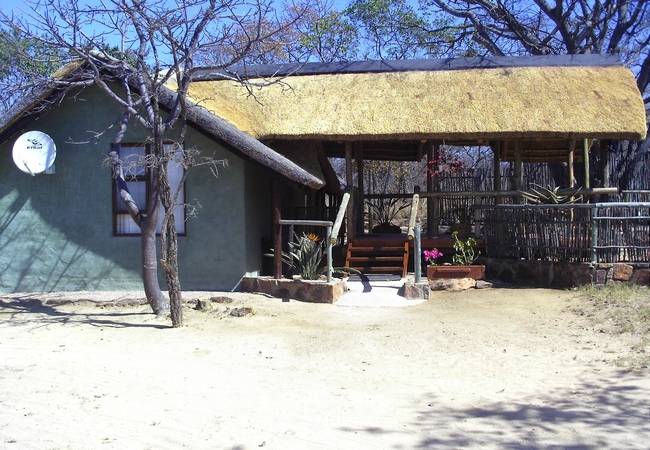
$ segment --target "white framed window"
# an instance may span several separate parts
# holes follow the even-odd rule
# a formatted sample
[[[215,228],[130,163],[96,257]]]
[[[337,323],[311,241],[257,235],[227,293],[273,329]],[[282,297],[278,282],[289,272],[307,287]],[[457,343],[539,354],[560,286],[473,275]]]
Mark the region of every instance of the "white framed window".
[[[148,195],[153,174],[152,168],[146,166],[145,159],[150,152],[148,145],[136,144],[121,144],[120,156],[123,163],[123,172],[127,186],[132,197],[141,211],[146,211]],[[181,184],[184,168],[174,157],[168,164],[167,170],[173,197],[178,189],[180,190],[174,210],[177,233],[181,235],[186,235],[185,222],[185,185]],[[140,229],[130,216],[120,196],[117,180],[113,179],[113,208],[114,236],[136,236],[141,234]],[[164,218],[164,210],[161,204],[156,233],[160,233],[162,222]],[[174,144],[165,145],[165,152],[175,151],[178,147]],[[180,156],[180,152],[176,153]]]

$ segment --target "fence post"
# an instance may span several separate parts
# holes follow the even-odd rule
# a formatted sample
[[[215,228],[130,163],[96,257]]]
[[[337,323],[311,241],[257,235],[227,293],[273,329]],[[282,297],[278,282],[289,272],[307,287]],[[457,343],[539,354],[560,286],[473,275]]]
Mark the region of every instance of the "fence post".
[[[591,259],[593,264],[598,262],[597,252],[598,236],[598,225],[597,221],[598,217],[598,206],[595,205],[591,210],[592,212],[592,257]]]
[[[415,283],[421,283],[421,235],[420,226],[418,225],[414,227],[414,261]]]
[[[327,281],[329,284],[332,280],[333,267],[332,256],[332,226],[328,224],[327,231]]]
[[[419,203],[419,196],[417,193],[413,195],[410,214],[408,227],[407,234],[407,239],[412,241],[413,237],[414,229],[416,221]]]
[[[340,228],[342,224],[347,209],[348,203],[350,199],[350,193],[346,192],[343,196],[334,224],[331,235],[329,241],[332,244],[336,244]],[[352,238],[348,235],[348,241]]]

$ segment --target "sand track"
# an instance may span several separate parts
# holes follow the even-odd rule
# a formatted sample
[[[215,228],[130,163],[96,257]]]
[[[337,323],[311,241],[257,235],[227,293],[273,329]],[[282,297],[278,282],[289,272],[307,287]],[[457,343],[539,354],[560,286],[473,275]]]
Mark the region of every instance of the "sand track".
[[[0,447],[12,449],[145,449],[149,448],[234,449],[270,448],[275,449],[551,448],[646,449],[650,440],[650,383],[648,375],[619,371],[611,362],[627,353],[630,343],[624,338],[603,333],[569,310],[578,302],[572,293],[552,290],[496,289],[439,295],[425,303],[405,308],[363,308],[288,302],[257,295],[229,294],[235,301],[208,313],[185,308],[187,327],[171,330],[167,321],[156,320],[146,305],[96,307],[96,301],[137,300],[142,294],[101,293],[0,296]],[[255,315],[237,318],[227,315],[227,308],[253,306]],[[51,306],[66,299],[87,301]],[[211,294],[186,293],[186,298]]]

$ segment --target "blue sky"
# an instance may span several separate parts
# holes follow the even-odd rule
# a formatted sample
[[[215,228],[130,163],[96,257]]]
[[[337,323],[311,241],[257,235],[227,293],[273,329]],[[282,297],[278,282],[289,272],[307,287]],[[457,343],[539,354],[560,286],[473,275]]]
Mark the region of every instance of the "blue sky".
[[[14,10],[17,14],[20,8],[26,11],[30,10],[29,6],[21,0],[3,0],[0,6],[0,10],[6,13],[8,13]]]
[[[21,0],[2,0],[2,4],[0,5],[0,9],[6,13],[13,11],[18,12],[18,9],[29,10],[29,7]],[[334,0],[335,9],[340,10],[344,8],[350,2],[347,0]]]

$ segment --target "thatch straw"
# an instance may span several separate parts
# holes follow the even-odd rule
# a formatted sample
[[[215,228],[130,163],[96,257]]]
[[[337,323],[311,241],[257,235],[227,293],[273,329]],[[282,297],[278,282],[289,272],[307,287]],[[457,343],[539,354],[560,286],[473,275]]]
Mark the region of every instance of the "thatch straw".
[[[203,108],[189,102],[187,114],[188,120],[197,125],[229,149],[237,151],[274,171],[295,182],[317,189],[325,186],[325,178],[315,154],[308,158],[303,156],[295,158],[297,162],[288,157],[278,153],[235,127],[225,120],[212,114]],[[0,143],[11,137],[10,133],[20,131],[12,129],[22,120],[27,120],[31,111],[40,107],[44,104],[48,107],[48,98],[57,95],[58,91],[54,84],[42,87],[21,98],[4,116],[0,117]],[[72,62],[53,75],[53,79],[60,80],[73,76],[77,71],[83,67],[82,63]],[[173,89],[165,87],[159,91],[159,102],[170,109],[176,95]]]
[[[252,96],[240,85],[228,80],[195,82],[190,89],[192,99],[216,115],[225,119],[240,129],[259,139],[283,138],[294,139],[318,138],[356,140],[385,139],[436,139],[453,141],[463,139],[558,138],[605,138],[638,140],[644,138],[646,130],[645,108],[631,71],[621,66],[607,67],[538,67],[371,73],[355,73],[288,77],[281,83],[256,90]]]

